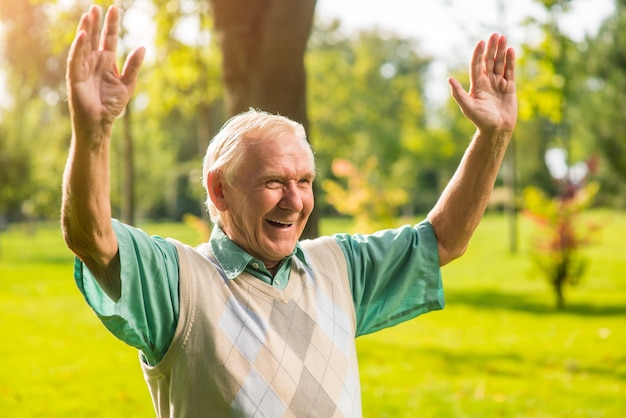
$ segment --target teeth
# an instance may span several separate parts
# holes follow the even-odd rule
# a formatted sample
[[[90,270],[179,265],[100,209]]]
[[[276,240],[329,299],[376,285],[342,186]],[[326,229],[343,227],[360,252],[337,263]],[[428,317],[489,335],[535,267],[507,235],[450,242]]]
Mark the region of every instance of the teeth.
[[[268,219],[270,222],[278,224],[287,226],[291,225],[291,223],[285,222],[274,220]]]

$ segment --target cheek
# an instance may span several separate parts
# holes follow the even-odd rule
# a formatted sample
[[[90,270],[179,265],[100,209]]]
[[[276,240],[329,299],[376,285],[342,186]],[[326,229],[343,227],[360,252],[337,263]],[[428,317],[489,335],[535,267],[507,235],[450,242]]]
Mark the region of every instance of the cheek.
[[[314,196],[312,191],[308,191],[308,192],[303,194],[302,199],[304,210],[302,211],[308,214],[313,211],[314,205]]]
[[[266,214],[275,208],[280,200],[280,193],[265,189],[261,191],[254,192],[247,196],[242,203],[245,208],[247,216],[252,219],[264,218]]]

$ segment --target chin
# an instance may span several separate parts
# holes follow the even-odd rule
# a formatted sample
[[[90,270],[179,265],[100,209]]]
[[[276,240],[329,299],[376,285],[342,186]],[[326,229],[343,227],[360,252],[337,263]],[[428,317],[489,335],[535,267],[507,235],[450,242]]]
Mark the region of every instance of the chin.
[[[278,247],[274,247],[274,250],[272,251],[272,255],[278,259],[281,260],[288,256],[292,253],[295,248],[296,242],[293,242],[293,244],[287,245],[282,245]]]

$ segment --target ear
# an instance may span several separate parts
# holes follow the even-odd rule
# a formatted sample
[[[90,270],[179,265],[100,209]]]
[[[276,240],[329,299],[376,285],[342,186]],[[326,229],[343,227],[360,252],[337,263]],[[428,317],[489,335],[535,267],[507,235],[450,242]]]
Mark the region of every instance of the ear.
[[[208,173],[207,182],[207,190],[209,194],[211,201],[220,212],[225,211],[228,207],[224,191],[225,185],[222,177],[222,173],[218,171]]]

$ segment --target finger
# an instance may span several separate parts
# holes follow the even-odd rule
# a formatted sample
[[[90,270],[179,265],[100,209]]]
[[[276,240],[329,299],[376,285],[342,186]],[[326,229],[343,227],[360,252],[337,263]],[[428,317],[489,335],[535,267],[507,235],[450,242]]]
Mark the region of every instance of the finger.
[[[79,68],[87,55],[86,49],[88,44],[87,37],[88,37],[87,32],[83,29],[78,31],[76,36],[70,47],[67,60],[66,77],[70,80],[75,79]]]
[[[507,48],[507,41],[504,36],[500,36],[498,40],[496,53],[495,58],[494,68],[493,70],[495,75],[503,75],[505,70],[505,59]]]
[[[98,48],[99,40],[99,31],[101,15],[101,9],[97,6],[93,5],[90,8],[86,16],[86,30],[89,36],[89,40],[91,45],[91,49],[95,52]]]
[[[111,6],[108,10],[106,14],[105,19],[103,26],[102,33],[100,40],[100,49],[104,51],[109,51],[115,53],[117,47],[119,24],[119,11],[117,7]]]
[[[506,57],[505,72],[504,76],[508,81],[515,82],[515,52],[513,48],[509,48],[506,52]]]
[[[82,14],[77,28],[75,37],[68,52],[66,74],[67,80],[75,80],[80,77],[78,72],[92,50],[97,47],[98,40],[97,23],[99,21],[100,9],[96,6],[92,6],[89,11]]]
[[[146,51],[144,47],[140,47],[135,49],[129,54],[122,70],[121,76],[121,80],[128,88],[133,89],[136,83],[138,76]]]
[[[469,103],[471,99],[460,83],[454,78],[450,77],[448,80],[449,85],[451,90],[451,94],[464,115],[466,112],[469,108]]]
[[[494,70],[494,58],[496,54],[499,36],[497,33],[493,33],[488,40],[486,49],[483,58],[485,72],[490,75]]]
[[[77,35],[82,31],[88,31],[89,25],[89,14],[87,13],[83,13],[80,19],[76,29],[76,32],[75,36],[79,36]]]
[[[477,78],[482,74],[483,66],[483,56],[485,48],[485,42],[482,40],[476,44],[470,63],[470,79],[473,84]]]

